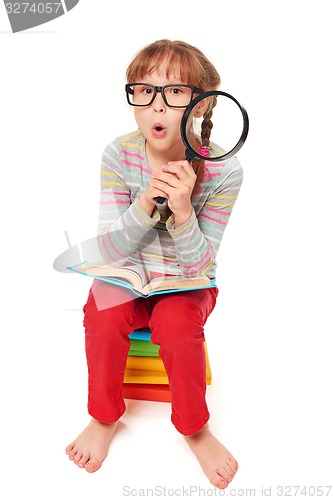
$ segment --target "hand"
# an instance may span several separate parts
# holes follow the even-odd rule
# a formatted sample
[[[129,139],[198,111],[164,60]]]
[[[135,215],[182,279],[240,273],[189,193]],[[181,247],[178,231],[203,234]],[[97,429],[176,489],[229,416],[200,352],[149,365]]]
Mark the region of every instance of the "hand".
[[[156,199],[154,198],[160,197],[167,198],[167,194],[159,189],[153,186],[151,182],[150,182],[146,190],[140,195],[139,200],[141,205],[150,217],[157,203]]]
[[[189,218],[192,212],[191,196],[196,180],[196,175],[194,172],[192,167],[188,161],[185,160],[181,161],[169,162],[157,171],[153,172],[151,183],[152,187],[157,189],[165,194],[159,195],[168,198],[168,205],[170,209],[174,214],[176,219],[184,219],[184,223]]]

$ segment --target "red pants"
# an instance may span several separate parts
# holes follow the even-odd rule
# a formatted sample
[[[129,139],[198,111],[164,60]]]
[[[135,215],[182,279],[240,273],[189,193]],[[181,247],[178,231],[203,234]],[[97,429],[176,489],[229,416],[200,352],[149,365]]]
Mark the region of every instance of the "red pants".
[[[206,390],[206,370],[203,327],[216,302],[218,292],[217,288],[162,294],[146,298],[139,298],[127,289],[95,279],[84,307],[84,319],[86,350],[88,369],[88,410],[91,416],[100,421],[107,423],[116,422],[126,410],[122,392],[124,374],[130,343],[129,335],[134,329],[148,327],[152,330],[151,341],[160,346],[159,355],[163,362],[168,376],[172,402],[172,412],[171,419],[177,430],[184,435],[190,435],[199,431],[210,418],[205,398]]]

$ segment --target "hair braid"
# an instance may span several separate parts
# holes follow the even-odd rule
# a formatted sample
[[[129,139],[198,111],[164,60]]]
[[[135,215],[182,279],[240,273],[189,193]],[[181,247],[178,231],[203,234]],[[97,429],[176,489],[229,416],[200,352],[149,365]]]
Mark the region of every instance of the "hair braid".
[[[204,119],[201,125],[201,133],[202,145],[208,147],[212,128],[213,128],[213,123],[211,120],[213,113],[213,109],[216,105],[217,104],[217,100],[216,96],[215,96],[211,98],[211,103],[209,107],[205,113],[204,114]]]
[[[204,114],[204,118],[201,127],[201,142],[203,146],[209,147],[211,131],[213,127],[213,123],[211,119],[213,114],[213,109],[217,103],[217,97],[215,96],[211,98],[210,105]],[[204,159],[197,159],[192,162],[192,167],[197,176],[196,183],[195,181],[194,191],[197,185],[200,184],[203,172]]]

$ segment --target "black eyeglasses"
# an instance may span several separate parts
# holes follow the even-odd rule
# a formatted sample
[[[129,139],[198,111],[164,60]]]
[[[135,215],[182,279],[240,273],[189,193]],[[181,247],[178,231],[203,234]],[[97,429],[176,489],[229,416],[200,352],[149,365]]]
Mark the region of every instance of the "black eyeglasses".
[[[126,84],[125,89],[128,103],[133,106],[143,107],[152,104],[158,92],[160,92],[166,105],[170,107],[179,108],[185,108],[189,105],[193,98],[194,94],[199,94],[203,93],[203,90],[191,85],[182,84],[178,84],[159,86],[155,86],[150,84],[140,83],[134,83],[130,84]]]

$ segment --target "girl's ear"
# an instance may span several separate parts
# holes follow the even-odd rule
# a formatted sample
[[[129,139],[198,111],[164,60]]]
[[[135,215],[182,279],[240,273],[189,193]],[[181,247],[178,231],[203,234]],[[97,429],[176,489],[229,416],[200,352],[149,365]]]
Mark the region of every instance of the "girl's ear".
[[[208,97],[204,99],[203,99],[195,106],[194,115],[196,118],[202,117],[207,110],[209,105],[209,97]]]

